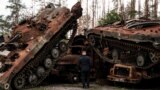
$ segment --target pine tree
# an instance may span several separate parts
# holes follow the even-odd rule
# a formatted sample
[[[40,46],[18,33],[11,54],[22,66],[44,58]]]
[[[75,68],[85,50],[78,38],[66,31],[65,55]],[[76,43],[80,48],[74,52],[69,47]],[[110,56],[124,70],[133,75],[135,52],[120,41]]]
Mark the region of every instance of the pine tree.
[[[8,1],[10,5],[8,5],[5,7],[11,10],[11,15],[10,16],[13,24],[17,24],[19,21],[20,13],[21,9],[25,8],[25,7],[21,2],[21,0],[10,0]]]
[[[4,22],[3,15],[0,15],[0,30],[3,30],[4,28]]]
[[[9,17],[5,17],[2,15],[0,15],[0,30],[5,33],[5,32],[9,32],[9,30],[11,27],[11,25],[9,21],[10,18]]]

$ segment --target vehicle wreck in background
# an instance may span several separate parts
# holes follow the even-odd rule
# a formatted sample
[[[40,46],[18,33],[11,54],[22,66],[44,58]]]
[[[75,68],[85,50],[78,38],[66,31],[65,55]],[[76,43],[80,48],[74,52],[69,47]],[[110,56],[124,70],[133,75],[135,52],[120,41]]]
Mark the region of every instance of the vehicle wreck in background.
[[[139,77],[137,79],[141,80],[141,78],[146,79],[150,79],[158,77],[160,77],[160,73],[159,69],[160,69],[159,65],[160,59],[159,54],[160,56],[160,45],[159,47],[160,41],[160,23],[159,21],[151,20],[129,20],[131,21],[126,21],[125,24],[117,23],[112,25],[100,26],[94,28],[86,32],[86,34],[94,50],[104,62],[107,62],[111,64],[113,68],[112,71],[115,69],[116,70],[115,66],[113,65],[117,64],[121,64],[120,65],[125,67],[127,64],[126,70],[119,69],[118,69],[117,73],[120,70],[120,72],[125,74],[127,69],[127,67],[130,72],[131,69],[128,68],[129,67],[135,68],[134,73],[140,73]],[[113,75],[114,78],[113,72],[109,72],[109,77]],[[131,80],[135,78],[130,77],[130,81]],[[124,76],[122,77],[126,77],[128,76]],[[129,83],[129,79],[127,82]]]
[[[127,83],[131,83],[135,84],[140,82],[142,78],[141,73],[137,71],[135,67],[134,66],[119,64],[114,64],[114,66],[110,69],[109,76],[108,74],[107,79],[111,81],[122,82]]]
[[[55,65],[54,69],[53,67],[52,75],[55,75],[62,79],[63,77],[63,80],[66,80],[70,82],[71,83],[76,83],[80,81],[80,72],[79,61],[82,51],[85,50],[87,51],[87,55],[91,58],[92,58],[92,62],[94,63],[93,55],[93,51],[89,44],[88,45],[87,40],[85,36],[81,35],[76,35],[78,36],[74,37],[72,44],[70,44],[69,48],[66,55],[65,55],[59,59]],[[91,72],[90,79],[95,80],[96,78],[95,67],[93,66],[91,70]]]
[[[20,90],[24,88],[28,88],[33,87],[38,85],[48,76],[52,69],[54,65],[57,61],[66,51],[60,51],[62,50],[57,47],[61,47],[60,46],[59,42],[63,39],[65,39],[65,34],[66,36],[67,32],[72,31],[72,33],[68,43],[67,42],[68,46],[71,42],[77,30],[77,20],[82,14],[82,10],[80,2],[78,2],[72,7],[71,11],[65,7],[55,8],[53,4],[49,4],[46,8],[37,14],[36,16],[29,19],[24,20],[17,25],[13,29],[11,38],[8,39],[0,48],[1,52],[0,53],[0,87],[3,89],[7,89]]]

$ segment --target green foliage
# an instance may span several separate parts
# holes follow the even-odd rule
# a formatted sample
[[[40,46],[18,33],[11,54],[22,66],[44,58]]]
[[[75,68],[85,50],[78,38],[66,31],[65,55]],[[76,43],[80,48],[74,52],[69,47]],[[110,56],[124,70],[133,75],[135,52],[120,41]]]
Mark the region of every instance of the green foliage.
[[[111,11],[108,13],[107,13],[105,17],[101,18],[102,19],[98,21],[99,25],[101,26],[105,25],[112,24],[117,21],[120,21],[121,19],[120,15],[113,10]]]
[[[10,28],[11,27],[11,23],[9,21],[10,18],[8,17],[3,17],[1,14],[0,19],[0,29],[5,30]]]
[[[2,15],[0,15],[0,35],[4,34],[9,32],[11,27],[11,23],[9,22],[10,18],[9,17],[5,17]]]

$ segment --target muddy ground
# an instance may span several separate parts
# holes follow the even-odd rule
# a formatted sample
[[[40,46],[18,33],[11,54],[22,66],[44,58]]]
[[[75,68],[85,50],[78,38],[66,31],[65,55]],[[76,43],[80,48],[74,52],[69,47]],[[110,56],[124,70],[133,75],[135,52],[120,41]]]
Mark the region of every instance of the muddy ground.
[[[132,84],[130,84],[110,82],[103,79],[94,81],[91,82],[90,87],[89,89],[83,89],[81,83],[76,83],[72,84],[66,81],[60,80],[56,80],[52,78],[48,78],[50,79],[47,79],[40,85],[34,88],[26,89],[27,90],[147,90],[145,89],[150,90],[160,90],[160,79],[146,80],[142,82],[141,83],[136,85]]]
[[[28,89],[29,90],[89,90],[87,89],[83,89],[80,83],[76,84],[56,84],[44,86],[41,86],[36,88]],[[107,87],[109,86],[103,86],[96,84],[92,83],[89,89],[90,90],[107,90],[105,89],[110,90],[128,90],[124,88],[120,88],[111,86]]]

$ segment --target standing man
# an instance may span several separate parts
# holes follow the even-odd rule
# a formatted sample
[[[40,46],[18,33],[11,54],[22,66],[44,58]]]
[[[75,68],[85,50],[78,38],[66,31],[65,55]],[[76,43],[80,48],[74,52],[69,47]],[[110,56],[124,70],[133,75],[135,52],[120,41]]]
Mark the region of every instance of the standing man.
[[[79,60],[79,63],[81,75],[81,79],[83,87],[84,88],[89,88],[89,84],[90,74],[92,64],[91,60],[89,56],[86,56],[86,51],[82,51],[82,55]]]

